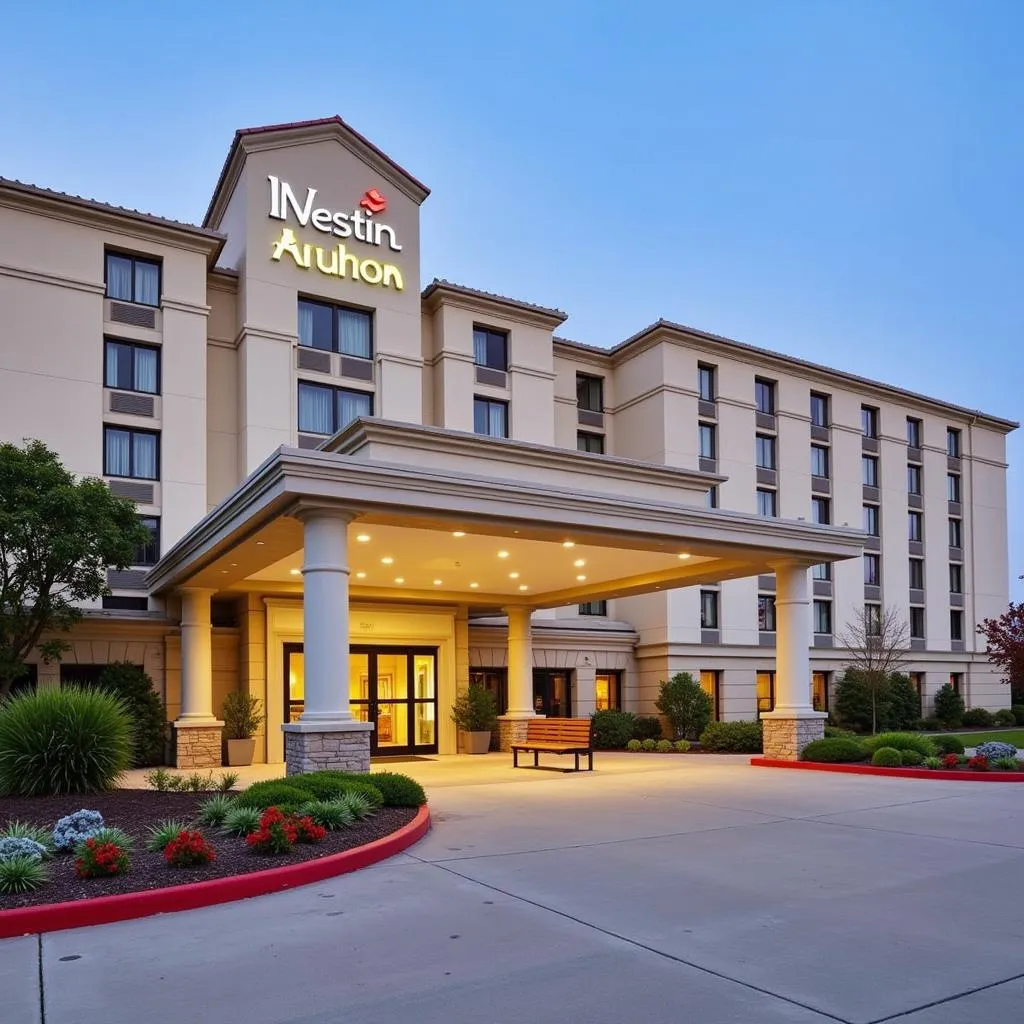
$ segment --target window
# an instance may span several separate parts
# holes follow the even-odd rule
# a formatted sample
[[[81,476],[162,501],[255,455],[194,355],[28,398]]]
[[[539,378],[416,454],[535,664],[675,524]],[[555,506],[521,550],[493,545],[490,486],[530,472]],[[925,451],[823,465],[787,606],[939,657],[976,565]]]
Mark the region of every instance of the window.
[[[719,620],[718,611],[719,595],[717,591],[709,590],[700,590],[700,620],[702,629],[714,630],[719,628]]]
[[[812,425],[823,427],[828,427],[830,423],[829,407],[830,403],[829,396],[822,394],[812,392],[810,396],[810,416]]]
[[[775,445],[775,438],[770,436],[762,435],[756,435],[756,463],[757,467],[771,470],[776,468]]]
[[[962,548],[962,523],[961,519],[949,518],[949,547]]]
[[[959,474],[953,474],[947,474],[947,495],[948,501],[960,503],[961,499],[961,478]]]
[[[866,486],[875,487],[879,487],[879,461],[877,457],[869,456],[862,456],[862,483]]]
[[[139,523],[149,531],[150,536],[148,541],[138,549],[133,564],[139,566],[146,566],[155,565],[160,559],[160,520],[156,517],[140,517]]]
[[[922,421],[919,419],[908,417],[906,422],[907,424],[907,443],[909,447],[918,448],[922,447]]]
[[[826,498],[822,498],[814,497],[811,502],[812,508],[812,522],[819,524],[828,524],[831,522],[830,513],[830,500]]]
[[[698,386],[699,396],[701,400],[712,402],[716,400],[716,372],[714,367],[708,365],[698,364]]]
[[[698,430],[699,454],[701,458],[712,459],[716,459],[716,429],[713,424],[699,423]]]
[[[815,476],[829,478],[829,448],[817,445],[811,445],[811,473]]]
[[[767,517],[775,517],[777,514],[777,495],[775,491],[766,489],[757,489],[757,509],[759,515]]]
[[[298,428],[300,432],[330,436],[342,429],[359,416],[373,416],[373,396],[369,393],[314,384],[300,380],[298,387]]]
[[[865,406],[861,406],[861,413],[862,433],[864,437],[871,438],[878,438],[878,409],[873,407]]]
[[[104,385],[109,388],[153,394],[159,394],[159,349],[128,342],[105,339],[105,356]]]
[[[909,609],[909,617],[910,637],[914,639],[925,639],[925,608],[917,606],[911,606]]]
[[[609,671],[599,670],[596,674],[595,683],[596,710],[621,709],[621,671]]]
[[[701,669],[699,679],[702,688],[708,695],[711,699],[712,705],[712,720],[719,721],[720,714],[719,671]]]
[[[866,603],[864,606],[864,624],[866,634],[870,636],[877,636],[881,635],[881,605],[873,603]]]
[[[813,611],[814,633],[824,635],[831,635],[832,631],[832,601],[816,600],[813,603]]]
[[[954,641],[963,641],[963,611],[958,609],[952,609],[950,612],[950,638]]]
[[[577,432],[577,449],[580,451],[598,454],[603,454],[605,450],[605,439],[603,435],[584,432]]]
[[[946,432],[947,438],[947,453],[949,457],[961,458],[961,430],[948,427]]]
[[[596,376],[577,374],[576,380],[577,398],[577,404],[579,409],[600,413],[604,412],[603,401],[603,378]]]
[[[343,355],[369,359],[373,356],[372,314],[366,311],[309,300],[300,299],[298,303],[298,332],[300,345],[330,352],[338,352]]]
[[[473,328],[474,361],[477,366],[485,367],[496,370],[506,371],[508,367],[508,333],[478,327]]]
[[[907,484],[908,494],[918,495],[922,495],[922,467],[914,464],[908,464],[907,469]]]
[[[863,505],[863,526],[864,532],[871,536],[877,537],[880,536],[880,525],[879,506],[873,505]]]
[[[104,426],[104,472],[106,476],[153,480],[159,479],[159,436],[156,432],[133,430],[116,427]]]
[[[759,715],[773,710],[775,701],[775,671],[757,671],[756,676],[756,689],[757,711]]]
[[[950,673],[949,678],[949,684],[957,694],[961,694],[962,684],[962,673]]]
[[[909,561],[909,585],[911,589],[920,590],[924,590],[924,559],[912,558]]]
[[[952,562],[949,566],[949,590],[951,594],[963,594],[962,565]]]
[[[758,595],[758,627],[760,631],[767,632],[774,632],[776,629],[776,612],[775,597],[772,595]]]
[[[908,511],[908,536],[910,541],[923,541],[923,516],[921,512],[915,511]]]
[[[474,433],[499,438],[508,438],[508,403],[495,400],[474,397]]]
[[[607,616],[607,602],[603,600],[597,600],[583,603],[578,606],[578,613],[582,616]]]
[[[863,554],[863,564],[864,584],[868,586],[881,586],[880,578],[881,572],[880,568],[881,560],[879,554],[868,553]]]
[[[101,605],[104,610],[131,611],[148,611],[148,598],[144,597],[137,597],[113,595],[107,595],[102,597]]]
[[[117,300],[153,306],[160,306],[160,262],[113,252],[107,252],[105,268],[106,297]]]
[[[705,496],[705,507],[709,509],[719,508],[719,502],[718,485],[713,485],[707,489]]]
[[[815,711],[828,711],[829,672],[812,672],[812,705]]]
[[[812,566],[812,580],[830,581],[832,577],[831,568],[831,563],[820,563]]]
[[[775,415],[775,383],[761,378],[755,378],[755,404],[758,412],[770,415]]]

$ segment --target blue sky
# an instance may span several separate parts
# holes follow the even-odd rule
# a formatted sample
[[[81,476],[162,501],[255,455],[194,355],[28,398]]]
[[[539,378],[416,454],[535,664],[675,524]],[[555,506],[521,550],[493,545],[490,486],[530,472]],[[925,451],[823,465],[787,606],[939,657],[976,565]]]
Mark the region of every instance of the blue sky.
[[[344,3],[61,3],[14,6],[4,13],[5,59],[0,68],[0,174],[187,220],[200,220],[235,128],[339,113],[434,190],[423,210],[423,272],[564,309],[571,314],[562,334],[593,344],[611,345],[661,316],[1016,419],[1022,418],[1024,166],[1024,69],[1017,52],[1024,29],[1024,4],[999,0],[722,0],[718,3]],[[1024,572],[1021,473],[1010,475],[1011,579]],[[1010,440],[1011,463],[1024,457],[1024,436]]]

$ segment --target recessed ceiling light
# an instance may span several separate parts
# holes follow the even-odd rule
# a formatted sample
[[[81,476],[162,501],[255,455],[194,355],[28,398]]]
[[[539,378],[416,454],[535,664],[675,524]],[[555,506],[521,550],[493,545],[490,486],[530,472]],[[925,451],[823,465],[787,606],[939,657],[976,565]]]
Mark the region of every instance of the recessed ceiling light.
[[[261,540],[259,540],[255,542],[257,547],[258,546],[264,546],[265,542]]]
[[[439,586],[443,584],[443,581],[440,579],[436,579],[432,582],[435,586]]]
[[[521,591],[525,591],[528,590],[528,585],[524,584],[520,584],[518,589]]]
[[[220,573],[225,574],[229,573],[227,569],[222,569],[221,568]]]
[[[571,541],[564,541],[562,544],[563,548],[572,548],[575,546],[575,542]]]
[[[301,571],[300,569],[294,568],[290,570],[290,574],[294,576],[296,575],[300,575]]]
[[[238,563],[234,562],[232,562],[228,564],[232,567],[237,567]]]
[[[356,536],[356,540],[361,543],[365,543],[371,541],[371,536],[368,534],[359,534]]]
[[[366,573],[361,571],[356,573],[356,577],[360,579],[362,579],[366,577]]]
[[[576,580],[581,582],[586,580],[587,576],[583,574],[580,574],[576,576]]]
[[[573,563],[575,567],[579,568],[583,567],[586,563],[584,559],[577,559]]]
[[[465,531],[453,531],[452,534],[453,537],[460,538],[465,536]]]
[[[469,586],[471,589],[475,589],[479,587],[479,584],[476,582],[470,582]]]
[[[512,579],[518,579],[521,573],[517,572],[512,572],[510,573],[509,574],[509,578]]]
[[[679,559],[683,560],[687,559],[691,557],[689,553],[685,552],[682,552],[677,555]]]
[[[404,583],[404,577],[396,577],[394,581],[396,584],[400,584]]]
[[[504,559],[509,557],[509,552],[506,550],[499,550],[497,554],[497,558]]]
[[[386,556],[381,558],[381,562],[385,565],[389,565],[393,564],[394,559],[390,556]]]

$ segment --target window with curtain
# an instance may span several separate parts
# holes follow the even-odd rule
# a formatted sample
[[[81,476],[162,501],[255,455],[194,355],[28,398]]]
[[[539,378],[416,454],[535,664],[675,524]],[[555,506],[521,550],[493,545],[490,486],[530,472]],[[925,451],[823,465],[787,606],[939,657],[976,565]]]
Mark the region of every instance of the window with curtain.
[[[759,631],[772,632],[776,631],[776,600],[774,595],[759,595],[758,600],[758,621]]]
[[[716,429],[715,424],[699,423],[698,428],[698,435],[699,453],[700,457],[708,459],[716,459]]]
[[[909,585],[911,589],[924,589],[924,560],[917,558],[910,558],[908,563],[909,581]]]
[[[831,521],[830,499],[816,497],[812,499],[812,522],[819,524],[829,524]]]
[[[831,563],[820,563],[812,566],[812,579],[816,580],[825,581],[831,580]]]
[[[357,418],[373,415],[373,396],[369,393],[337,388],[300,381],[298,387],[298,432],[331,436]]]
[[[866,534],[876,537],[880,535],[880,511],[879,506],[873,505],[863,505],[863,529]]]
[[[947,497],[950,502],[961,502],[961,478],[959,474],[947,474]]]
[[[810,403],[811,423],[816,426],[824,427],[828,427],[830,422],[829,411],[829,396],[822,394],[812,392],[810,396]]]
[[[774,490],[762,489],[757,489],[757,510],[759,515],[767,517],[773,517],[777,516],[777,495]]]
[[[755,378],[755,403],[757,411],[765,414],[774,415],[775,411],[775,383],[761,378]]]
[[[372,314],[366,311],[305,299],[298,299],[298,332],[300,345],[324,351],[338,352],[347,356],[369,359],[373,356]]]
[[[958,459],[961,455],[961,430],[953,428],[947,428],[947,455]]]
[[[704,590],[700,591],[700,614],[701,628],[711,630],[719,628],[719,617],[718,613],[719,601],[719,595],[717,591]]]
[[[500,401],[474,397],[474,432],[478,434],[498,438],[508,438],[508,404]]]
[[[879,411],[876,407],[862,406],[861,411],[862,434],[866,437],[871,438],[878,438],[878,423]]]
[[[700,399],[706,401],[716,401],[716,396],[715,367],[702,364],[698,364],[698,387]]]
[[[579,409],[595,412],[603,412],[603,378],[591,375],[577,374],[577,404]]]
[[[863,560],[863,574],[864,584],[868,586],[881,586],[881,559],[878,554],[866,553],[862,556]]]
[[[908,464],[907,469],[907,488],[909,494],[922,495],[922,466],[914,464]]]
[[[505,372],[508,367],[508,337],[507,333],[480,327],[474,327],[473,336],[474,361],[476,365]]]
[[[159,394],[159,349],[123,341],[107,339],[105,343],[105,373],[104,382],[106,387],[152,394]]]
[[[817,445],[811,445],[811,471],[812,475],[825,478],[829,478],[829,449],[825,447]]]
[[[923,517],[922,513],[915,511],[910,511],[908,514],[908,538],[912,541],[923,541]]]
[[[158,517],[140,517],[139,523],[149,531],[149,540],[137,550],[134,562],[136,566],[144,566],[155,565],[160,559],[160,521]]]
[[[949,539],[949,546],[958,548],[962,547],[962,527],[961,520],[953,518],[948,519]]]
[[[159,479],[159,451],[158,434],[148,431],[143,431],[107,426],[104,430],[104,474],[108,476],[155,480]]]
[[[768,712],[774,709],[775,699],[775,671],[756,671],[756,691],[757,711],[759,715],[764,712]]]
[[[160,262],[118,253],[107,252],[105,264],[106,284],[106,296],[111,299],[153,306],[160,305]]]
[[[756,438],[755,450],[757,467],[771,470],[776,468],[776,453],[775,438],[772,436],[758,434]]]
[[[909,447],[920,448],[922,444],[922,420],[915,418],[907,417],[907,443]]]
[[[871,456],[862,456],[862,483],[866,486],[875,487],[879,487],[879,462],[878,458]]]
[[[603,454],[605,451],[605,439],[603,435],[584,432],[577,432],[577,450],[597,454]]]
[[[830,635],[832,632],[832,604],[830,601],[818,600],[814,600],[813,608],[814,633],[821,635]]]
[[[949,568],[949,587],[950,593],[957,594],[963,594],[962,565],[957,563],[950,563]]]

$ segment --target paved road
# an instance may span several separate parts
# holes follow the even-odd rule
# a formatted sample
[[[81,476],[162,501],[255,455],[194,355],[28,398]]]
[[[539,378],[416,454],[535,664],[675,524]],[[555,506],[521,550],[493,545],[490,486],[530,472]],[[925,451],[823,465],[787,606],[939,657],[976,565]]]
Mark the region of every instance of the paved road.
[[[436,829],[413,850],[381,866],[305,889],[207,910],[0,943],[0,1021],[12,1024],[180,1024],[182,1019],[267,1024],[514,1024],[590,1024],[875,1022],[897,1018],[901,1024],[951,1024],[1024,1020],[1024,924],[1020,896],[1024,868],[1024,786],[846,777],[753,769],[734,760],[652,759],[641,771],[635,758],[626,774],[501,776],[480,785],[440,784],[432,793]]]

